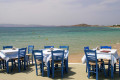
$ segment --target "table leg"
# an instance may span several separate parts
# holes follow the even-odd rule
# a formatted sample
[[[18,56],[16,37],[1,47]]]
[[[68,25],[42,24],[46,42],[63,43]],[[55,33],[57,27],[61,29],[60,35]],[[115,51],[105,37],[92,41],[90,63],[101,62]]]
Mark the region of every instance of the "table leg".
[[[114,75],[113,74],[113,65],[111,63],[111,76],[112,80]]]

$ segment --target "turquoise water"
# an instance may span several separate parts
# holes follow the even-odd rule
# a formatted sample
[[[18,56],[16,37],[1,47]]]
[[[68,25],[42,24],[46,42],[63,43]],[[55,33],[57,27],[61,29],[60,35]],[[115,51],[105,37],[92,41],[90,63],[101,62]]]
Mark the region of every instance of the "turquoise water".
[[[102,27],[33,27],[17,28],[13,27],[5,28],[0,27],[0,49],[2,49],[2,46],[5,45],[12,45],[19,48],[23,47],[27,47],[29,45],[34,45],[35,47],[35,49],[44,49],[42,48],[46,45],[54,45],[55,47],[59,47],[61,45],[68,45],[70,48],[70,54],[77,53],[82,53],[83,51],[84,46],[91,46],[89,47],[94,48],[101,45],[109,45],[117,43],[120,43],[120,28],[116,28]]]

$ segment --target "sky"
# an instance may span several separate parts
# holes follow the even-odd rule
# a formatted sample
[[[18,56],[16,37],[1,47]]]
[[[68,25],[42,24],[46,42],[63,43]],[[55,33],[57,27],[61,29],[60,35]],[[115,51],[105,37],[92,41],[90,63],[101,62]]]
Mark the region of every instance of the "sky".
[[[82,24],[84,23],[94,25],[109,25],[120,24],[120,0],[0,0],[0,24],[28,24],[45,25],[69,25]]]

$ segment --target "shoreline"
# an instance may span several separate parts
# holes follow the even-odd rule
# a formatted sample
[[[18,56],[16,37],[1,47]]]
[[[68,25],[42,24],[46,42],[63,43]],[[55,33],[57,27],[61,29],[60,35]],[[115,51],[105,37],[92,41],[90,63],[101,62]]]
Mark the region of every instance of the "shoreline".
[[[69,63],[82,63],[82,61],[81,60],[84,55],[84,53],[80,52],[82,53],[71,54],[70,53],[68,58],[69,58],[68,62],[69,60]],[[117,44],[113,44],[111,45],[113,49],[117,49],[117,52],[120,57],[120,43],[115,43]]]

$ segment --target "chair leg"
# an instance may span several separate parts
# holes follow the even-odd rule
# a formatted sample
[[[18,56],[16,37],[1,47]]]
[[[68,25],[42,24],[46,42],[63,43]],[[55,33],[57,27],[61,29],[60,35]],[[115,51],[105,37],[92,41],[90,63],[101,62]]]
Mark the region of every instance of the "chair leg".
[[[5,68],[5,64],[6,64],[4,60],[2,60],[3,66],[3,70]]]
[[[42,62],[42,76],[44,76],[44,64]]]
[[[9,73],[9,61],[6,62],[7,73]]]
[[[40,64],[40,71],[42,74],[42,64]]]
[[[54,78],[54,63],[52,63],[52,78]]]
[[[13,66],[14,66],[13,62],[15,61],[11,60],[12,61],[12,65],[11,72],[13,71]]]
[[[116,72],[116,62],[114,65],[114,72]]]
[[[119,78],[120,76],[120,62],[119,64]]]
[[[66,64],[66,71],[68,74],[68,59],[67,57]]]
[[[22,61],[18,60],[18,69],[20,73],[21,62]]]
[[[14,65],[16,68],[16,63],[14,59]]]
[[[86,64],[86,73],[87,71],[87,62]]]
[[[49,78],[50,74],[50,62],[48,60],[47,66],[48,64],[47,71],[47,75]]]
[[[90,65],[86,66],[88,67],[88,78],[90,78]]]
[[[2,62],[0,60],[0,69],[2,69],[2,65],[1,64]]]
[[[107,77],[105,69],[104,61],[103,63],[103,68],[105,77]]]
[[[28,55],[28,62],[30,66],[30,57]]]
[[[26,58],[24,58],[24,70],[26,70]]]
[[[28,68],[29,58],[28,57],[30,56],[26,56],[25,60],[26,58],[26,65]]]
[[[110,61],[109,59],[108,68],[108,75],[109,77],[110,69]]]
[[[6,61],[4,59],[5,65],[6,68]]]
[[[63,63],[61,66],[61,76],[63,79]]]
[[[96,80],[98,80],[98,67],[96,65]]]
[[[120,59],[119,61],[119,78],[120,76]]]
[[[32,66],[33,64],[33,54],[32,56]]]
[[[37,64],[35,66],[36,70],[36,74],[38,77],[38,73]]]
[[[112,80],[114,75],[113,74],[113,65],[111,65],[111,76]]]

